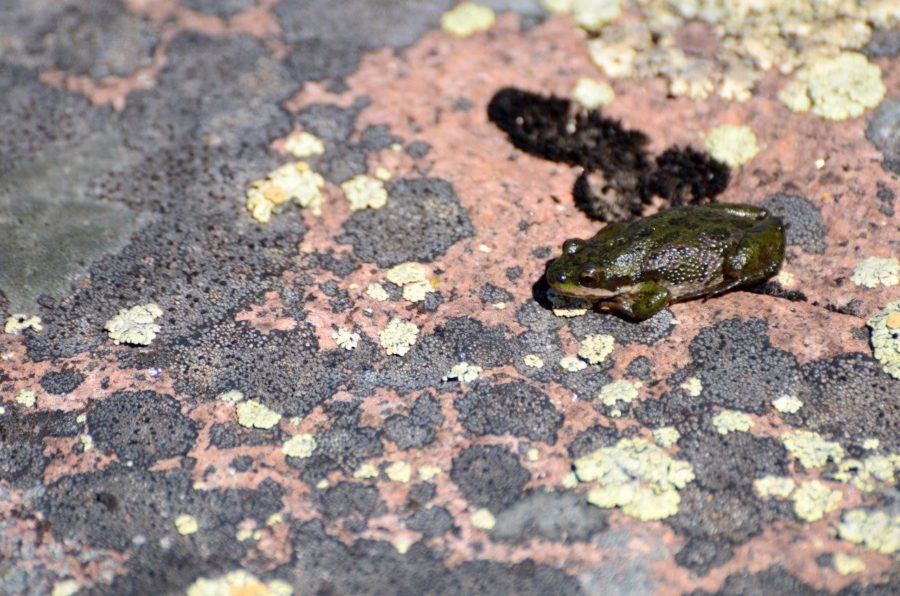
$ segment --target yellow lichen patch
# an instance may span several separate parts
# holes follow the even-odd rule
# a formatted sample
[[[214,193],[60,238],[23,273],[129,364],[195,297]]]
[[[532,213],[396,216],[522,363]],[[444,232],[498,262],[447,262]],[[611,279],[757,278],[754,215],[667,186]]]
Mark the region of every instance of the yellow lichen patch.
[[[409,463],[401,460],[392,463],[385,468],[385,473],[389,479],[395,482],[405,483],[409,483],[412,473],[412,469]]]
[[[666,448],[674,446],[681,436],[679,431],[675,427],[668,426],[652,430],[652,435],[655,443],[660,446]]]
[[[523,357],[523,361],[526,366],[533,368],[542,368],[544,365],[544,361],[538,356],[534,354],[528,354]]]
[[[538,449],[534,447],[527,449],[526,454],[525,453],[526,460],[533,462],[538,460],[540,456],[540,453]]]
[[[187,596],[291,596],[293,589],[286,582],[279,580],[274,580],[268,583],[264,582],[245,570],[237,570],[215,578],[201,578],[194,582],[187,590]]]
[[[321,216],[324,198],[321,192],[325,180],[304,161],[282,165],[269,173],[266,179],[254,181],[247,193],[246,206],[252,217],[262,223],[268,223],[273,213],[280,213],[292,200],[304,208],[308,208],[313,215]]]
[[[477,379],[482,371],[481,367],[464,362],[461,362],[454,366],[447,374],[442,377],[442,381],[457,380],[462,383],[469,383]]]
[[[379,472],[378,468],[373,465],[369,463],[364,463],[353,473],[353,477],[359,479],[373,479],[379,477]]]
[[[798,72],[798,78],[806,82],[809,96],[812,102],[812,113],[830,120],[841,120],[860,116],[866,109],[876,107],[885,96],[886,88],[882,81],[880,67],[868,61],[864,54],[853,52],[842,52],[836,56],[820,58]]]
[[[390,269],[387,274],[388,280],[397,285],[403,287],[403,298],[411,302],[418,302],[424,300],[427,294],[433,292],[433,285],[427,280],[428,270],[423,264],[412,262],[406,262],[398,265]]]
[[[390,180],[392,177],[392,172],[383,166],[379,166],[375,168],[374,173],[375,178],[385,182]]]
[[[781,397],[777,398],[771,402],[777,411],[784,413],[796,413],[803,406],[803,402],[795,396],[789,395],[782,395]]]
[[[587,364],[578,358],[573,356],[566,356],[561,358],[559,362],[560,367],[569,372],[576,372],[587,368]]]
[[[402,356],[409,352],[412,346],[416,343],[419,331],[418,327],[411,323],[395,318],[388,323],[385,329],[379,333],[380,342],[387,354]]]
[[[597,482],[600,486],[591,490],[588,495],[588,501],[599,507],[605,508],[620,507],[625,514],[643,520],[654,520],[663,519],[677,513],[680,496],[677,492],[694,479],[693,469],[689,463],[673,459],[659,447],[641,438],[621,439],[615,446],[601,448],[574,461],[575,472],[580,482]]]
[[[490,530],[495,526],[496,520],[493,514],[487,509],[481,508],[472,513],[471,518],[471,522],[474,527],[485,531]]]
[[[541,5],[549,12],[556,14],[564,14],[570,12],[573,4],[574,0],[541,0]]]
[[[900,454],[882,455],[876,454],[862,460],[851,459],[842,461],[833,477],[838,480],[850,483],[862,492],[872,492],[876,489],[896,485],[895,472],[900,471]]]
[[[824,466],[830,460],[838,464],[843,458],[843,449],[838,443],[827,440],[817,433],[811,431],[799,430],[783,434],[782,439],[787,450],[798,459],[803,466],[808,469]]]
[[[195,533],[198,531],[199,527],[197,520],[191,515],[185,514],[177,516],[174,523],[178,532],[183,535],[187,535]]]
[[[580,316],[587,313],[592,306],[590,302],[585,300],[563,296],[551,288],[546,295],[551,305],[554,315],[560,317],[571,317]]]
[[[426,465],[419,468],[418,473],[419,479],[423,481],[429,481],[441,474],[441,470],[439,466]]]
[[[308,132],[302,131],[294,131],[285,140],[284,149],[294,157],[301,159],[323,154],[325,150],[323,142],[316,136]]]
[[[879,448],[880,444],[880,439],[876,438],[869,438],[864,441],[862,445],[863,449],[870,450],[874,450]]]
[[[789,477],[768,475],[758,479],[754,480],[753,485],[754,489],[758,496],[764,499],[772,498],[783,499],[787,499],[795,489],[796,485],[793,479]]]
[[[428,294],[434,291],[433,286],[427,280],[422,282],[416,282],[405,285],[403,288],[402,294],[404,299],[410,302],[419,302],[424,301]]]
[[[639,389],[643,384],[639,381],[617,380],[602,387],[597,397],[602,403],[608,406],[614,406],[618,400],[627,404],[632,402],[639,394]]]
[[[621,14],[621,7],[620,0],[573,0],[571,7],[571,12],[576,23],[583,28],[592,31],[596,31],[606,24],[615,21]]]
[[[340,327],[330,334],[338,346],[346,350],[353,350],[358,346],[361,336],[357,333],[351,331],[343,327]]]
[[[813,522],[823,518],[825,514],[836,509],[842,500],[842,493],[838,490],[834,490],[818,480],[810,480],[802,483],[793,494],[794,510],[798,517],[809,522]]]
[[[280,513],[273,513],[267,518],[265,522],[266,526],[271,527],[280,524],[284,522],[284,516]]]
[[[93,447],[94,443],[93,437],[89,434],[84,434],[79,437],[84,452],[90,451]]]
[[[605,361],[614,348],[614,339],[612,335],[596,334],[586,336],[580,343],[578,356],[585,360],[591,364],[597,364]]]
[[[812,106],[812,101],[809,97],[808,92],[808,86],[805,81],[800,80],[792,82],[781,90],[778,95],[778,99],[789,109],[794,112],[800,113],[809,111]]]
[[[690,377],[680,385],[680,388],[684,390],[688,395],[692,397],[696,397],[700,395],[702,391],[703,387],[702,383],[700,379],[696,377]]]
[[[759,151],[756,134],[748,126],[726,125],[720,125],[710,130],[703,141],[707,151],[711,156],[732,168],[736,168],[752,159]]]
[[[471,2],[463,2],[442,15],[441,26],[444,31],[457,37],[467,37],[479,32],[486,31],[492,27],[496,19],[494,12],[490,8]]]
[[[842,552],[835,552],[833,558],[833,566],[838,573],[845,576],[865,571],[866,566],[862,559],[848,555]]]
[[[892,554],[900,550],[900,515],[880,510],[855,509],[845,512],[838,526],[838,533],[841,538],[850,542],[861,545],[868,549],[884,554]]]
[[[33,390],[26,389],[22,389],[18,394],[15,399],[16,403],[28,408],[34,407],[36,403],[36,396]]]
[[[319,490],[326,490],[330,485],[329,481],[326,479],[322,479],[314,486]]]
[[[311,434],[303,433],[292,437],[282,444],[282,451],[287,457],[304,458],[308,458],[313,454],[317,446],[315,438]]]
[[[271,429],[281,420],[281,414],[271,410],[256,400],[249,400],[237,403],[236,410],[239,424],[243,426],[262,429]]]
[[[75,579],[68,579],[57,582],[54,585],[50,596],[71,596],[77,593],[81,586]]]
[[[17,334],[26,329],[31,329],[38,332],[42,330],[42,326],[40,317],[34,315],[30,316],[25,314],[12,314],[5,320],[4,331],[7,334]]]
[[[114,317],[104,324],[110,338],[117,345],[123,343],[134,345],[149,345],[161,328],[155,321],[164,313],[157,304],[138,305],[128,309],[123,309]]]
[[[368,285],[366,293],[369,297],[377,301],[381,302],[385,301],[389,299],[389,295],[382,285],[377,283],[373,283]]]
[[[615,95],[613,88],[607,83],[585,78],[581,78],[577,83],[572,93],[573,100],[583,107],[590,110],[596,109],[609,103],[614,99]]]
[[[361,174],[341,184],[341,188],[350,205],[350,209],[354,211],[366,209],[380,209],[386,205],[388,197],[387,192],[382,181],[367,175]]]
[[[235,390],[224,392],[218,395],[217,399],[227,403],[236,403],[243,400],[245,396],[242,392]]]
[[[719,434],[726,435],[732,432],[745,432],[750,430],[753,425],[753,421],[751,417],[745,413],[731,410],[723,410],[713,417],[712,422]]]
[[[851,279],[857,285],[868,288],[874,288],[880,286],[890,287],[900,283],[900,261],[895,257],[886,258],[874,257],[870,257],[857,264]]]
[[[874,356],[882,365],[884,372],[900,380],[900,300],[888,304],[885,309],[869,319],[867,323],[871,330],[871,336],[870,340],[874,350]]]

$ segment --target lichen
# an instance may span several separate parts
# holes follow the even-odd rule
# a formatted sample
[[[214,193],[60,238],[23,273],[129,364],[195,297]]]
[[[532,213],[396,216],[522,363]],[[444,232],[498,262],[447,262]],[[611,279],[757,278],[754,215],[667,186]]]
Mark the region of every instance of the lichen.
[[[732,168],[736,168],[752,159],[759,151],[756,135],[749,127],[725,124],[716,127],[709,131],[704,140],[705,148],[711,156]]]
[[[702,383],[700,379],[696,377],[688,377],[680,386],[689,396],[694,397],[699,396],[702,392],[703,387]]]
[[[592,305],[589,301],[581,299],[564,296],[552,289],[549,289],[546,294],[547,298],[551,304],[552,311],[555,316],[568,318],[579,316],[586,314]]]
[[[615,340],[613,336],[602,334],[595,334],[587,336],[581,340],[578,353],[578,356],[591,364],[598,364],[604,361],[609,356],[613,349]]]
[[[869,257],[857,264],[851,279],[856,285],[868,288],[874,288],[880,286],[890,287],[900,283],[900,261],[895,257],[882,258],[880,257]]]
[[[798,517],[809,522],[817,521],[823,518],[825,514],[838,508],[842,499],[841,491],[832,489],[818,480],[809,480],[803,482],[793,494],[794,510]]]
[[[55,583],[50,596],[72,596],[78,592],[81,586],[76,579],[67,579]]]
[[[150,345],[162,327],[155,322],[164,312],[155,304],[150,303],[145,305],[138,305],[128,309],[123,309],[114,317],[104,324],[110,338],[117,345],[124,343],[134,345]]]
[[[303,161],[285,164],[270,172],[265,179],[254,181],[247,192],[246,206],[252,217],[261,223],[269,222],[273,213],[278,214],[292,201],[309,210],[313,215],[321,216],[324,199],[321,190],[324,185],[324,178]]]
[[[351,211],[356,211],[366,209],[381,209],[387,204],[388,194],[383,182],[376,178],[364,174],[360,174],[341,184],[341,188],[346,198],[349,202]]]
[[[293,589],[288,583],[281,580],[273,580],[269,582],[264,582],[246,570],[235,570],[224,575],[212,578],[198,578],[187,590],[187,596],[284,596],[289,596],[293,595]]]
[[[790,453],[800,461],[804,468],[810,469],[824,466],[830,460],[838,464],[843,458],[844,453],[840,444],[825,439],[820,435],[812,431],[800,430],[787,433],[781,437],[785,446]]]
[[[197,532],[199,528],[198,521],[192,515],[186,514],[178,515],[174,521],[177,531],[182,535],[189,535]]]
[[[496,18],[494,12],[490,8],[471,2],[463,2],[443,14],[441,20],[441,26],[444,31],[457,37],[467,37],[489,29],[494,25]]]
[[[470,519],[472,524],[475,528],[487,531],[492,529],[496,525],[496,520],[492,512],[485,508],[481,508],[473,512]]]
[[[801,80],[790,83],[779,92],[778,99],[789,109],[794,112],[799,113],[806,112],[810,110],[812,106],[812,101],[809,97],[808,92],[808,84]]]
[[[785,394],[771,401],[776,410],[783,413],[796,413],[803,406],[803,402],[795,396]]]
[[[527,354],[523,357],[523,361],[526,366],[533,368],[542,368],[544,365],[544,361],[538,356],[534,354]]]
[[[870,550],[884,554],[892,554],[900,550],[900,514],[892,513],[882,510],[854,509],[845,512],[838,526],[838,533],[841,538],[855,544],[859,544]]]
[[[620,507],[624,514],[646,521],[664,519],[677,513],[680,500],[679,491],[695,478],[692,467],[688,462],[673,459],[664,450],[640,437],[622,439],[614,446],[601,448],[574,461],[575,472],[580,482],[596,482],[600,486],[588,492],[588,502],[602,508]]]
[[[862,492],[872,492],[878,489],[890,487],[896,484],[895,473],[900,471],[900,454],[893,454],[885,455],[875,454],[861,460],[855,459],[843,460],[838,467],[838,471],[833,474],[834,479],[849,483]]]
[[[653,439],[656,444],[662,447],[667,448],[674,446],[680,438],[680,432],[675,428],[670,426],[654,429],[652,432]]]
[[[283,443],[282,447],[282,451],[285,456],[297,458],[308,458],[314,453],[317,447],[317,443],[314,437],[308,433],[302,433],[292,437]]]
[[[36,402],[36,397],[35,392],[29,389],[23,389],[16,395],[15,402],[27,408],[31,408],[35,406]]]
[[[596,31],[605,24],[610,23],[617,19],[621,14],[621,5],[620,0],[573,0],[571,7],[571,13],[577,25],[590,31]]]
[[[301,159],[323,154],[325,150],[324,144],[317,136],[305,131],[294,131],[285,139],[284,150],[294,157]]]
[[[333,331],[331,335],[337,345],[346,350],[352,350],[357,347],[361,338],[360,334],[354,332],[344,327],[339,327],[337,330]]]
[[[886,88],[881,79],[880,67],[869,62],[863,54],[852,52],[843,52],[836,56],[819,59],[797,73],[798,78],[807,83],[807,90],[812,103],[812,113],[830,120],[841,120],[860,116],[867,109],[876,107],[885,96]]]
[[[713,417],[712,422],[719,434],[726,435],[732,432],[748,432],[753,425],[753,419],[745,413],[731,410],[723,410]]]
[[[426,482],[431,480],[440,475],[442,471],[440,467],[431,465],[424,465],[419,468],[418,473],[419,479]]]
[[[434,292],[432,283],[428,279],[428,270],[423,264],[412,262],[407,262],[395,266],[388,271],[387,276],[388,280],[397,285],[402,287],[402,292],[404,299],[413,302],[419,302],[425,299],[428,293]]]
[[[591,110],[601,107],[611,102],[615,96],[614,90],[608,83],[602,82],[587,78],[581,78],[578,81],[572,93],[572,99],[585,108]]]
[[[256,400],[248,400],[237,403],[236,410],[239,424],[243,426],[261,429],[271,429],[281,420],[281,414],[271,410]]]
[[[775,498],[784,500],[789,497],[796,487],[796,484],[791,477],[768,475],[753,481],[753,487],[758,496],[764,499]]]
[[[833,566],[838,573],[845,576],[865,571],[866,566],[862,559],[848,555],[842,552],[835,552],[833,556]]]
[[[882,311],[867,320],[867,324],[871,330],[870,340],[873,347],[875,357],[882,365],[884,372],[895,378],[900,379],[900,300],[888,304]]]
[[[608,406],[614,406],[618,400],[627,404],[632,402],[639,394],[639,389],[643,384],[639,381],[617,380],[602,387],[597,397],[602,403]]]
[[[588,365],[583,361],[576,357],[572,356],[564,356],[559,362],[560,367],[569,372],[577,372],[586,369]]]
[[[455,365],[447,374],[442,377],[442,381],[446,382],[450,380],[457,380],[462,383],[470,383],[477,379],[482,371],[481,367],[476,365],[472,365],[466,362],[462,362]]]
[[[379,474],[379,469],[370,463],[364,463],[357,468],[353,473],[353,477],[357,479],[371,479],[378,478]]]
[[[372,283],[367,286],[366,294],[371,298],[377,301],[381,302],[385,301],[389,299],[389,295],[382,285],[377,283]]]
[[[392,463],[385,468],[385,473],[390,480],[401,483],[408,483],[412,474],[412,469],[409,463],[401,460]]]
[[[19,314],[12,314],[5,320],[4,331],[7,334],[17,334],[24,330],[29,329],[38,332],[43,329],[40,317],[35,315]]]
[[[388,323],[385,329],[379,333],[380,343],[385,350],[387,354],[402,356],[409,352],[412,346],[416,343],[419,332],[418,328],[415,324],[395,318]]]

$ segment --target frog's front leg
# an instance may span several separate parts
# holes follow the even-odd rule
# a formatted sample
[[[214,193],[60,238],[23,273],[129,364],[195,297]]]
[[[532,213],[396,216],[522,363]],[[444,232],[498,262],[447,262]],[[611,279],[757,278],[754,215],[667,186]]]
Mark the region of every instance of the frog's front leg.
[[[764,280],[777,272],[784,258],[785,243],[783,222],[777,218],[771,217],[762,221],[750,229],[736,246],[726,252],[724,256],[723,275],[727,285],[721,291],[745,283]]]
[[[652,316],[667,306],[671,297],[669,290],[655,282],[646,282],[639,285],[636,290],[620,297],[615,300],[611,307],[630,318],[637,320],[643,320]]]

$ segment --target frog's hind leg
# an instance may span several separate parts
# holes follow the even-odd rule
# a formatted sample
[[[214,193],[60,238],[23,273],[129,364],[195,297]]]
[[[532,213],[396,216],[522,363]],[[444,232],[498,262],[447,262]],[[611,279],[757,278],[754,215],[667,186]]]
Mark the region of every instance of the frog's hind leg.
[[[783,224],[779,218],[770,217],[752,227],[735,247],[724,255],[723,270],[724,285],[715,293],[720,293],[739,285],[767,279],[778,271],[784,258],[785,241]]]

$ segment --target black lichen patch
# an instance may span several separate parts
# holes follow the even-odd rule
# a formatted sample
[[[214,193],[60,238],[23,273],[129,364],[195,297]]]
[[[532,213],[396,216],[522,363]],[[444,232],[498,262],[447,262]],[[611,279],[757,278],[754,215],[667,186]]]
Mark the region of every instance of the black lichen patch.
[[[399,554],[394,546],[386,542],[359,539],[349,546],[326,534],[320,522],[309,522],[295,527],[293,531],[293,544],[295,555],[291,570],[296,582],[311,593],[360,594],[514,594],[542,596],[546,594],[574,595],[580,593],[576,580],[556,569],[528,560],[512,565],[486,561],[467,562],[452,568],[446,567],[439,556],[420,542],[415,544],[404,554]]]
[[[760,205],[773,215],[782,218],[785,224],[785,237],[787,245],[797,245],[807,252],[821,255],[826,249],[825,238],[827,231],[820,210],[805,197],[777,193],[766,197]]]
[[[453,462],[451,477],[469,503],[477,507],[484,507],[494,512],[498,512],[520,499],[523,488],[530,478],[530,474],[521,464],[515,454],[501,446],[485,446],[477,445],[465,449]]]
[[[332,402],[327,405],[332,418],[332,425],[326,430],[315,435],[317,446],[313,454],[308,458],[287,458],[288,465],[300,469],[303,481],[314,485],[333,470],[340,470],[349,476],[367,459],[380,456],[383,450],[381,429],[360,426],[358,403],[352,402]]]
[[[41,412],[26,414],[19,408],[8,407],[7,412],[0,417],[0,480],[8,482],[14,486],[29,486],[35,484],[40,484],[47,461],[43,454],[44,447],[43,438],[50,436],[73,436],[79,432],[81,427],[76,421],[77,412]]]
[[[900,98],[895,98],[881,103],[870,120],[865,133],[866,138],[875,145],[883,155],[883,168],[896,174],[900,174]]]
[[[400,0],[391,0],[374,3],[367,0],[347,0],[336,4],[328,0],[304,0],[300,2],[281,2],[273,9],[281,24],[285,40],[293,47],[288,59],[294,78],[301,81],[343,78],[355,71],[363,51],[384,46],[402,48],[416,41],[420,35],[438,24],[442,13],[452,6],[451,0],[409,2]]]
[[[597,424],[580,432],[567,447],[569,453],[573,459],[585,456],[601,448],[610,447],[616,444],[623,436],[619,431],[614,428]]]
[[[720,596],[741,596],[749,594],[789,594],[793,596],[815,596],[824,593],[813,588],[788,572],[780,566],[777,565],[756,573],[741,572],[732,574],[727,577],[723,586],[716,594]],[[700,591],[691,592],[691,596],[708,596],[710,592]]]
[[[894,205],[896,197],[896,193],[883,181],[878,180],[876,184],[876,198],[878,198],[881,203],[879,211],[886,216],[891,217],[895,214]]]
[[[47,393],[55,395],[65,395],[72,392],[79,387],[84,380],[84,375],[74,370],[63,370],[45,373],[38,382]]]
[[[153,24],[133,13],[128,12],[119,0],[81,0],[66,3],[41,26],[36,29],[27,43],[30,59],[35,59],[43,66],[84,75],[99,79],[113,75],[124,76],[150,64],[154,48],[159,42],[158,32]]]
[[[688,460],[694,468],[696,485],[710,491],[724,491],[735,490],[740,493],[751,493],[753,480],[768,475],[782,476],[788,474],[788,460],[786,451],[781,442],[771,438],[759,438],[744,432],[734,432],[723,435],[710,428],[705,432],[701,432],[683,437],[679,440],[679,457]]]
[[[196,424],[180,411],[180,404],[171,396],[148,391],[136,392],[122,392],[113,394],[90,409],[87,416],[88,427],[98,448],[113,452],[117,455],[120,462],[133,462],[136,467],[147,467],[159,460],[186,454],[194,445],[197,435]]]
[[[495,527],[489,532],[492,539],[508,542],[523,542],[534,539],[559,542],[587,541],[594,535],[607,529],[609,511],[588,504],[583,496],[565,492],[545,492],[541,491],[530,494],[497,515]]]
[[[190,32],[178,34],[168,48],[166,64],[153,89],[130,94],[122,117],[130,142],[136,147],[160,147],[171,143],[186,144],[206,141],[230,146],[253,145],[264,147],[273,139],[287,134],[291,128],[290,117],[279,105],[296,90],[296,84],[282,64],[277,60],[257,41],[247,36],[213,38]]]
[[[342,519],[344,529],[355,532],[363,531],[369,518],[384,510],[384,505],[380,502],[377,487],[351,482],[341,482],[320,493],[318,498],[319,506],[326,518],[333,520]]]
[[[895,452],[900,448],[900,402],[896,397],[900,392],[900,382],[883,372],[879,363],[870,356],[859,353],[848,353],[833,358],[810,362],[802,368],[805,385],[797,396],[804,404],[797,413],[785,415],[787,421],[796,426],[815,431],[840,442],[847,449],[859,448],[867,438],[878,438],[883,449]]]
[[[642,400],[632,408],[631,412],[639,422],[651,429],[672,426],[683,435],[705,431],[710,433],[709,422],[712,412],[709,406],[702,398],[694,398],[680,389],[664,393],[659,399],[650,399]]]
[[[728,319],[703,330],[691,341],[690,350],[693,361],[686,369],[678,372],[670,382],[670,386],[679,386],[687,377],[694,376],[701,380],[703,388],[700,400],[727,408],[762,414],[771,400],[784,394],[793,394],[800,384],[800,369],[793,355],[773,347],[769,341],[767,323],[761,320],[750,320]]]
[[[676,554],[674,558],[676,563],[680,566],[689,569],[699,576],[704,576],[712,569],[727,563],[734,556],[733,548],[729,545],[718,541],[701,538],[691,538]]]
[[[620,317],[606,313],[590,312],[582,316],[571,319],[568,324],[573,335],[580,340],[589,335],[598,334],[605,334],[613,336],[618,344],[627,345],[631,343],[650,345],[668,337],[674,327],[674,315],[670,309],[664,309],[655,315],[643,321],[637,323],[624,320]]]
[[[645,201],[657,195],[667,199],[672,207],[708,201],[720,194],[727,188],[730,177],[730,172],[727,166],[705,153],[689,147],[671,147],[656,157],[656,168],[647,173],[642,183]]]
[[[630,362],[626,370],[627,374],[640,380],[646,382],[653,378],[653,365],[651,360],[645,356],[638,356]]]
[[[513,297],[509,292],[495,285],[488,283],[481,287],[480,298],[482,304],[486,305],[512,302]]]
[[[413,507],[423,507],[435,497],[436,493],[436,484],[429,482],[419,482],[410,487],[408,494],[408,500]]]
[[[276,444],[281,441],[278,431],[246,428],[237,424],[215,423],[209,429],[209,444],[219,449],[229,449],[242,446],[255,446]]]
[[[375,262],[381,267],[389,267],[408,261],[429,262],[443,255],[450,246],[463,239],[472,236],[473,228],[467,212],[460,204],[451,185],[444,180],[432,178],[421,178],[393,181],[386,185],[389,197],[387,205],[380,210],[365,210],[354,212],[343,225],[344,233],[336,239],[342,243],[351,244],[357,257],[366,262]]]
[[[533,386],[519,381],[498,384],[488,383],[479,383],[470,391],[454,402],[455,407],[459,413],[459,422],[468,431],[477,436],[510,434],[555,444],[557,433],[563,422],[563,417],[556,409],[546,394]]]
[[[426,537],[432,537],[442,535],[454,527],[454,521],[452,516],[445,508],[438,506],[434,506],[421,509],[404,521],[406,527],[414,531],[422,533]]]
[[[458,362],[466,362],[487,369],[504,365],[512,360],[514,352],[510,344],[508,330],[503,326],[485,326],[478,320],[465,317],[450,317],[430,334],[420,337],[409,353],[402,358],[388,359],[384,367],[378,372],[377,379],[379,385],[386,385],[402,394],[439,385],[442,379]]]
[[[430,392],[418,397],[407,415],[396,414],[385,420],[384,431],[386,437],[397,445],[401,450],[422,448],[432,443],[436,437],[436,430],[445,420],[438,400]]]

